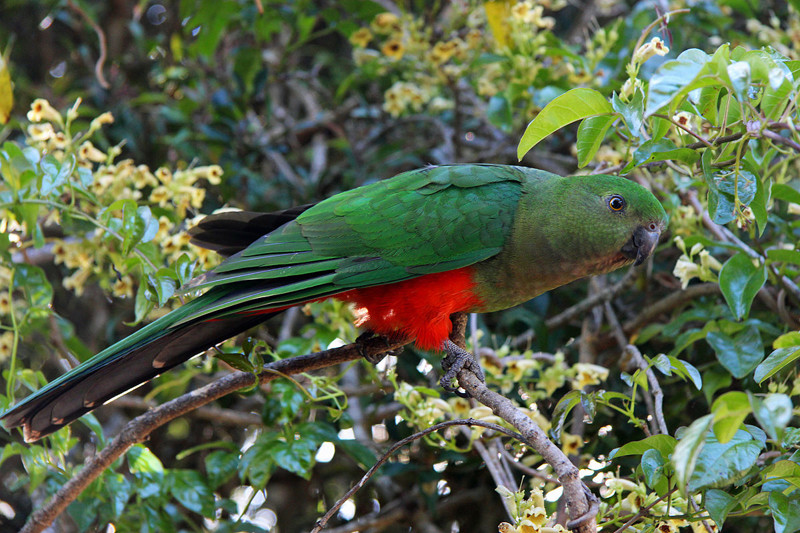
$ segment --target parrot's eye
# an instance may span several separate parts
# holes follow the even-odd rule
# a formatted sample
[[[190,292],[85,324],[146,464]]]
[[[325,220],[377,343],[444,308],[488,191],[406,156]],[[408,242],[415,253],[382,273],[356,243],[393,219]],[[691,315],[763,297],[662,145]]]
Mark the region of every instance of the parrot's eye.
[[[626,203],[623,197],[615,194],[608,198],[607,202],[609,209],[615,212],[619,212],[625,209]]]

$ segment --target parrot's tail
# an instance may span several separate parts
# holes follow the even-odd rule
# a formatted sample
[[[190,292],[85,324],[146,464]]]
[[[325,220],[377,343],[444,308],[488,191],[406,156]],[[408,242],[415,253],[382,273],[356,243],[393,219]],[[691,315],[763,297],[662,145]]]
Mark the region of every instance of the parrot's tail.
[[[264,321],[275,313],[236,315],[209,320],[202,320],[172,327],[177,318],[171,313],[157,320],[128,337],[111,346],[84,363],[50,383],[3,414],[0,419],[6,428],[22,426],[26,442],[35,441],[55,431],[103,404],[129,391],[211,347]]]

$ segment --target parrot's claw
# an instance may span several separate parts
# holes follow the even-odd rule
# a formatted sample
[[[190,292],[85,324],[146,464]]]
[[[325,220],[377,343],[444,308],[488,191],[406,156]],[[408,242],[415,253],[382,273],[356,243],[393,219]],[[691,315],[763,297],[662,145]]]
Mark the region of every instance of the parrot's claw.
[[[461,348],[448,339],[444,344],[444,349],[447,355],[442,361],[442,366],[446,373],[440,378],[440,384],[444,390],[462,397],[469,398],[469,394],[465,391],[460,390],[458,386],[453,386],[454,381],[456,381],[458,373],[465,368],[471,371],[481,382],[485,382],[485,377],[478,360],[476,356],[470,352]]]
[[[396,356],[403,352],[404,348],[403,345],[393,350],[389,350],[375,354],[368,353],[366,349],[365,341],[378,335],[370,331],[366,331],[357,337],[354,344],[357,344],[360,355],[370,363],[376,365],[382,361],[387,355],[391,355]],[[387,347],[389,347],[389,340],[384,337]]]

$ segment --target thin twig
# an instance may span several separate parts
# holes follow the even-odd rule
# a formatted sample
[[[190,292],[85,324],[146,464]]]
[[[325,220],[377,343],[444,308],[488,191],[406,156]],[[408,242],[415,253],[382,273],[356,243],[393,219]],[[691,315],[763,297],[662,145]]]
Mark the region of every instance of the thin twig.
[[[501,452],[513,467],[530,476],[542,480],[547,483],[552,483],[560,486],[560,482],[556,479],[521,463],[517,460],[505,449],[501,447]]]
[[[720,286],[716,283],[704,283],[700,284],[692,285],[681,291],[673,292],[662,299],[648,306],[644,309],[632,319],[624,323],[622,327],[623,331],[628,335],[632,335],[646,325],[652,322],[661,315],[703,296],[720,293]]]
[[[105,34],[102,28],[79,6],[71,0],[68,0],[68,6],[86,20],[95,32],[98,38],[99,56],[95,65],[95,75],[100,85],[103,89],[109,89],[110,85],[104,76],[103,69],[107,54],[107,42]]]
[[[641,508],[638,512],[613,533],[622,533],[632,525],[639,519],[647,514],[647,512],[660,502],[669,496],[673,492],[677,489],[673,488],[667,493],[646,506]]]
[[[496,424],[486,422],[470,418],[441,422],[411,435],[399,441],[390,447],[378,461],[366,472],[362,478],[335,503],[317,522],[311,533],[319,533],[347,500],[365,485],[366,483],[375,473],[394,453],[406,445],[427,435],[448,427],[459,426],[479,426],[499,432],[524,442],[523,436]]]
[[[654,409],[654,417],[658,424],[659,433],[665,435],[669,434],[663,413],[663,401],[664,395],[659,383],[653,371],[636,346],[629,344],[625,347],[626,353],[630,355],[640,369],[645,372],[655,404]]]
[[[629,345],[628,340],[622,329],[622,328],[610,303],[606,301],[605,306],[605,311],[607,320],[612,329],[612,333],[620,348],[624,351]],[[657,429],[655,425],[657,407],[654,403],[653,398],[646,391],[642,393],[649,414],[650,430],[648,435],[658,433]]]

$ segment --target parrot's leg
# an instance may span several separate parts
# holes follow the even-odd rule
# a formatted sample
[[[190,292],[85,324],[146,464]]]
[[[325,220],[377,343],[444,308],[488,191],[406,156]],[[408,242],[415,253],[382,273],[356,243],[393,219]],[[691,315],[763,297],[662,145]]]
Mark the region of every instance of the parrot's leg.
[[[380,336],[371,331],[366,331],[356,338],[355,342],[359,347],[359,352],[363,358],[367,360],[371,364],[375,365],[382,361],[387,355],[398,355],[404,351],[404,346],[401,346],[393,350],[389,350],[390,343],[391,339]],[[387,351],[375,354],[371,354],[366,351],[366,341],[374,337],[382,337],[385,343],[386,343]]]
[[[467,393],[459,391],[458,386],[454,387],[453,383],[456,379],[459,372],[463,369],[469,369],[481,382],[485,382],[485,377],[476,355],[460,347],[448,339],[443,343],[443,348],[446,353],[446,357],[442,361],[442,366],[445,371],[445,373],[440,380],[440,384],[445,391],[454,393],[463,397],[469,397]]]

